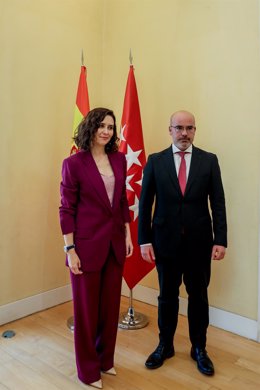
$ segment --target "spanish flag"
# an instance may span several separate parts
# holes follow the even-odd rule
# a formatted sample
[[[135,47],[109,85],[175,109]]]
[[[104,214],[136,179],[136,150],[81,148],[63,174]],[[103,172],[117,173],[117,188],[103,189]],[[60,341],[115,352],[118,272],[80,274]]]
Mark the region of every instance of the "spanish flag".
[[[73,130],[73,138],[74,136],[78,126],[84,117],[86,116],[90,109],[88,91],[86,78],[87,74],[86,67],[82,65],[81,67],[81,71],[79,79],[78,87],[77,91],[76,104],[74,115]],[[70,154],[73,154],[78,152],[78,148],[73,141],[71,148]]]

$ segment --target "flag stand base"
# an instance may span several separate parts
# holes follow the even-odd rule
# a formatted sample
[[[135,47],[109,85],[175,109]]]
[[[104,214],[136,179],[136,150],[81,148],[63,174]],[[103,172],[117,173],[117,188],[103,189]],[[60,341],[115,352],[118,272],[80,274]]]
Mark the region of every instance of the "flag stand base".
[[[74,329],[74,317],[72,316],[73,317],[69,317],[67,321],[67,326],[73,333]]]
[[[139,329],[144,327],[148,325],[149,322],[147,317],[141,313],[136,312],[135,313],[133,308],[131,307],[130,306],[127,313],[122,313],[120,316],[118,326],[119,328],[124,329],[130,330]]]
[[[138,312],[135,312],[132,302],[133,298],[132,289],[130,289],[129,303],[129,307],[127,312],[120,314],[118,326],[120,329],[124,329],[131,330],[140,329],[148,325],[149,321],[146,315],[143,314]],[[68,318],[67,322],[67,326],[73,333],[74,329],[74,317],[72,316]]]
[[[122,329],[133,330],[142,328],[148,325],[149,322],[147,316],[141,313],[135,311],[132,304],[132,289],[130,289],[129,304],[128,312],[120,314],[119,320],[118,327]]]

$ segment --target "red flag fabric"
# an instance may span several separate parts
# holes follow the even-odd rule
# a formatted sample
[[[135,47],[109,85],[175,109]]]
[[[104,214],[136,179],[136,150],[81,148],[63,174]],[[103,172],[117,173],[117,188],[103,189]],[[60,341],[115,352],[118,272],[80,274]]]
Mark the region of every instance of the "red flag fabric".
[[[86,78],[87,74],[86,68],[85,66],[81,66],[81,72],[80,74],[78,86],[76,100],[76,105],[74,114],[73,131],[73,138],[74,136],[77,128],[79,124],[89,111],[90,110],[89,101],[88,91]],[[73,141],[71,148],[70,154],[77,153],[78,149],[74,142]]]
[[[146,275],[154,268],[154,265],[144,261],[141,257],[140,249],[137,242],[138,226],[138,208],[142,182],[143,170],[146,160],[143,138],[141,118],[133,65],[131,65],[129,71],[125,95],[120,134],[120,145],[119,150],[126,154],[127,166],[127,173],[126,188],[132,222],[130,224],[131,234],[134,247],[133,255],[126,259],[124,271],[124,278],[130,290]]]

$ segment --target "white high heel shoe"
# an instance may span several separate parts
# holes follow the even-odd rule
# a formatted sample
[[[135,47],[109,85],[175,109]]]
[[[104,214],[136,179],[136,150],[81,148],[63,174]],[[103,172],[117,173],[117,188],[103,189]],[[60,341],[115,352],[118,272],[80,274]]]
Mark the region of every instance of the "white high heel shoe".
[[[116,376],[116,374],[117,374],[115,369],[113,366],[112,368],[106,371],[102,371],[103,373],[111,375]]]
[[[89,386],[95,387],[96,388],[101,389],[103,388],[102,381],[101,379],[95,382],[89,383]]]

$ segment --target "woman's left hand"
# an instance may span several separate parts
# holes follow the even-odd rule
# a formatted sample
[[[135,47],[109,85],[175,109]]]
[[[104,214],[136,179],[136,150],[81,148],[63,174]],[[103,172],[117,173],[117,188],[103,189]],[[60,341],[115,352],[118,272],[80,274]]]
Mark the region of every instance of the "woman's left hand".
[[[131,238],[127,237],[126,238],[126,257],[130,257],[133,253],[133,246]]]
[[[133,244],[132,244],[130,228],[129,223],[125,223],[125,235],[126,251],[126,257],[130,257],[133,253]]]

